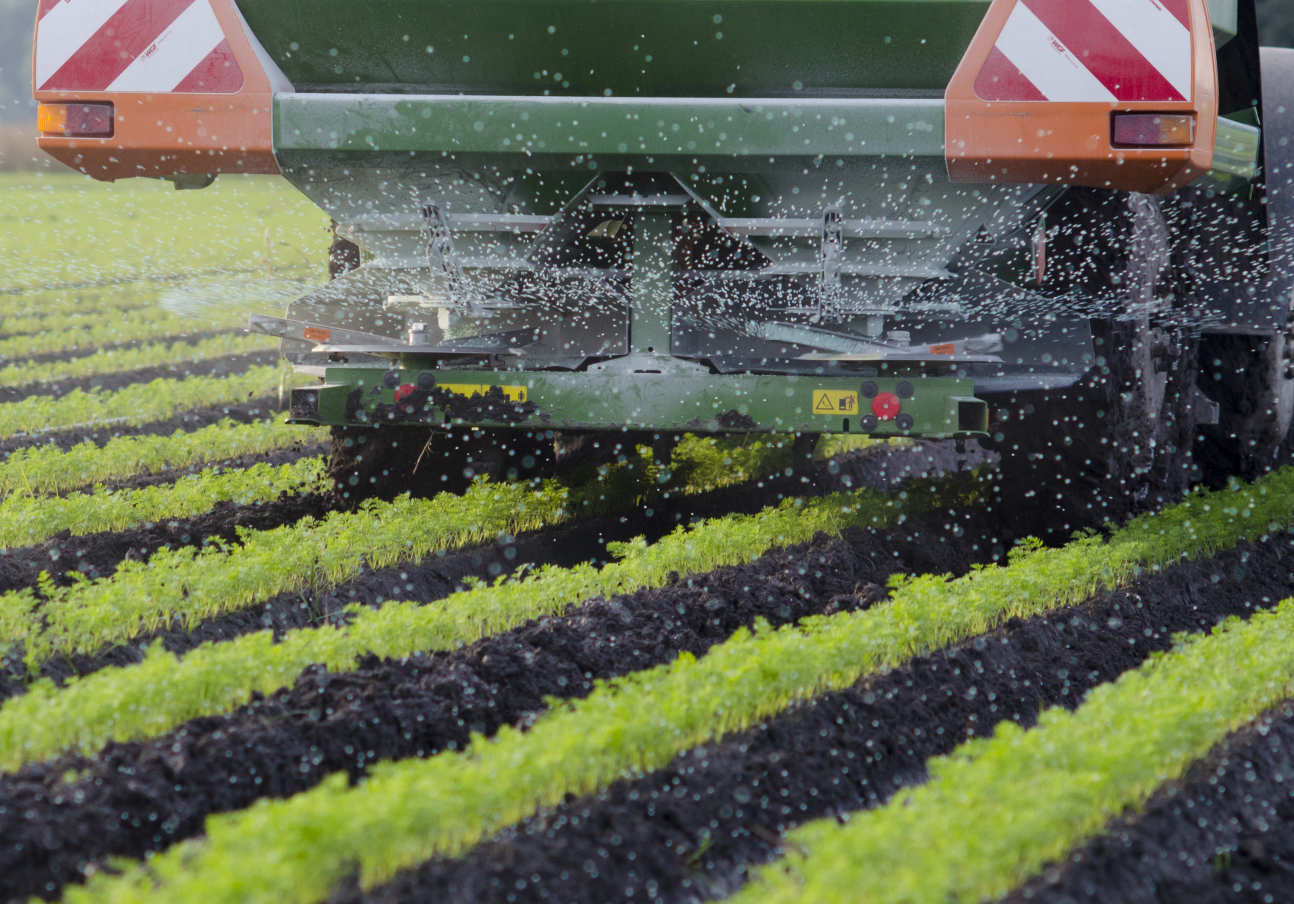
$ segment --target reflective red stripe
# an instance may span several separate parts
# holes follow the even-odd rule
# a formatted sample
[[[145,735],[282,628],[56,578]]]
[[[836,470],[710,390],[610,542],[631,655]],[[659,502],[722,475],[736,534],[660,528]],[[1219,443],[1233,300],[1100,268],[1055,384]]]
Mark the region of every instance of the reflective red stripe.
[[[194,0],[130,0],[125,4],[40,87],[46,90],[105,90],[130,63],[144,52],[149,46]]]
[[[995,46],[977,77],[974,87],[975,94],[985,100],[1016,100],[1043,101],[1047,99],[1038,88]]]
[[[1186,99],[1103,14],[1085,0],[1021,0],[1048,28],[1119,101],[1178,101]]]
[[[1182,23],[1185,27],[1190,28],[1190,21],[1188,0],[1151,0],[1151,2],[1167,10]]]
[[[178,93],[191,92],[232,93],[239,90],[243,83],[243,74],[235,59],[229,43],[225,39],[194,68],[173,90]]]
[[[40,3],[38,7],[38,19],[43,18],[56,4],[62,1],[60,0],[40,0]]]

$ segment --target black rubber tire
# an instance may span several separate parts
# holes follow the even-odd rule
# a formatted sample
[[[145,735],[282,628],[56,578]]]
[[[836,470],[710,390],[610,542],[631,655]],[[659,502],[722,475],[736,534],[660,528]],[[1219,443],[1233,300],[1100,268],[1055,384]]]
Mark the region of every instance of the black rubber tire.
[[[1193,450],[1197,423],[1194,386],[1198,369],[1198,342],[1183,328],[1152,323],[1147,317],[1130,314],[1090,320],[1095,363],[1077,384],[1066,390],[1031,390],[984,397],[991,409],[992,445],[1000,454],[998,501],[1006,517],[1029,519],[1029,532],[1062,540],[1075,530],[1097,527],[1180,498],[1194,477]],[[1091,232],[1105,237],[1100,247],[1073,247],[1072,258],[1104,273],[1105,294],[1116,295],[1129,313],[1146,309],[1156,300],[1169,267],[1169,238],[1159,203],[1144,196],[1124,196],[1123,223],[1093,222]],[[1117,210],[1107,203],[1091,206],[1105,219]],[[1085,230],[1080,217],[1074,234],[1081,237]],[[1117,236],[1124,236],[1122,247],[1111,244]]]
[[[1096,528],[1180,499],[1192,483],[1193,473],[1195,343],[1176,333],[1176,355],[1163,376],[1162,400],[1153,408],[1145,402],[1160,393],[1144,393],[1146,377],[1132,361],[1133,356],[1116,345],[1106,364],[1093,370],[1077,385],[1064,391],[1031,391],[986,397],[992,411],[993,448],[1001,455],[996,492],[998,506],[1026,532],[1061,542],[1077,530]],[[1098,324],[1093,332],[1108,328],[1104,344],[1121,334],[1123,325]]]
[[[1219,406],[1218,424],[1201,427],[1196,446],[1196,457],[1203,481],[1214,488],[1225,484],[1232,476],[1248,481],[1291,461],[1290,427],[1294,414],[1294,337],[1288,324],[1284,332],[1273,337],[1246,335],[1207,335],[1201,339],[1199,389]]]

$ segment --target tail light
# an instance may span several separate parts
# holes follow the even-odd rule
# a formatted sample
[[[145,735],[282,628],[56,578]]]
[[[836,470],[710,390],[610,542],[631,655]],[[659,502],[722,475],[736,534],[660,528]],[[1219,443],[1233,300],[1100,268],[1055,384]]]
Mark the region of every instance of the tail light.
[[[70,137],[111,137],[114,132],[114,109],[112,103],[40,103],[37,110],[38,131],[43,135]]]
[[[1188,113],[1165,113],[1121,112],[1112,114],[1112,144],[1116,147],[1166,147],[1171,148],[1192,147],[1195,137],[1195,116]]]

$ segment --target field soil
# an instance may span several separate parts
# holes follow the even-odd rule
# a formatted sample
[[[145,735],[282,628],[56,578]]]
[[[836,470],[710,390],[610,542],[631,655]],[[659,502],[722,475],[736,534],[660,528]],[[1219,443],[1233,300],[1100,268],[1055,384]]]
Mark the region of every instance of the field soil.
[[[338,771],[359,782],[376,762],[462,749],[474,734],[530,725],[554,699],[583,698],[600,681],[705,652],[761,619],[775,626],[884,604],[893,575],[964,574],[981,564],[1005,561],[1013,544],[1032,535],[1060,545],[1076,527],[1105,531],[1108,525],[1073,520],[1060,530],[1028,486],[990,487],[993,479],[961,472],[992,465],[997,456],[972,442],[893,445],[847,453],[798,471],[696,495],[671,494],[615,511],[358,574],[338,584],[284,594],[190,627],[179,623],[88,656],[55,658],[30,675],[17,645],[0,657],[0,701],[26,693],[35,677],[61,684],[108,667],[136,663],[156,640],[176,654],[268,629],[278,638],[295,629],[346,622],[351,604],[379,607],[397,599],[433,605],[458,589],[528,566],[608,562],[608,544],[640,536],[652,543],[678,527],[716,516],[754,512],[785,499],[867,487],[901,499],[911,480],[942,475],[948,486],[979,488],[979,502],[909,514],[888,529],[854,530],[771,551],[748,564],[672,576],[665,586],[583,603],[457,649],[386,660],[370,656],[345,674],[312,666],[289,687],[225,714],[194,719],[159,738],[108,745],[94,756],[68,755],[0,774],[0,900],[53,899],[119,857],[139,858],[202,834],[207,817],[306,791]],[[662,769],[620,780],[599,794],[565,800],[454,857],[436,858],[365,890],[353,876],[333,892],[333,903],[409,901],[700,902],[728,896],[783,850],[783,833],[809,820],[867,810],[926,778],[927,761],[1009,719],[1027,728],[1047,706],[1077,706],[1088,691],[1137,667],[1183,632],[1204,632],[1228,616],[1246,617],[1294,594],[1294,534],[1276,533],[1199,561],[1182,561],[1043,617],[1010,621],[985,636],[916,658],[907,665],[796,706],[750,729],[683,753]],[[1009,902],[1294,901],[1294,803],[1294,704],[1286,704],[1231,737],[1149,803],[1014,892]],[[125,561],[144,561],[163,548],[237,543],[240,531],[270,529],[335,512],[341,503],[327,493],[308,493],[251,505],[219,503],[200,515],[0,551],[0,592],[88,578],[110,577]],[[193,410],[142,427],[106,421],[0,440],[0,457],[37,444],[63,449],[124,435],[164,435],[229,419],[242,424],[277,415],[278,397],[269,394],[240,403]],[[277,352],[256,353],[0,389],[0,403],[79,389],[115,389],[163,377],[229,373],[277,360]],[[290,447],[203,466],[229,468],[290,462],[325,451],[316,434]],[[197,468],[109,480],[108,491],[164,486]],[[1096,511],[1077,483],[1056,504],[1072,512]],[[82,348],[2,362],[70,360],[98,349]]]
[[[879,806],[903,787],[924,780],[926,759],[946,753],[970,737],[988,735],[1001,719],[1030,727],[1045,706],[1077,706],[1086,691],[1139,665],[1150,653],[1170,647],[1175,632],[1202,632],[1229,615],[1245,615],[1294,593],[1294,549],[1288,534],[1259,545],[1247,545],[1209,560],[1184,564],[1044,617],[1012,621],[999,631],[913,661],[906,666],[797,708],[756,728],[695,749],[642,779],[621,781],[596,797],[568,802],[474,848],[465,858],[433,860],[376,889],[336,894],[333,902],[496,901],[531,900],[554,901],[706,901],[729,894],[746,881],[749,869],[780,853],[780,834],[807,820]],[[1120,883],[1101,883],[1102,901],[1124,901]],[[1130,856],[1127,878],[1136,878],[1135,858]],[[1195,900],[1188,896],[1147,900]]]
[[[191,431],[217,423],[226,418],[239,423],[262,420],[280,410],[276,396],[267,396],[245,402],[186,410],[170,418],[134,425],[127,425],[113,421],[70,428],[16,435],[0,440],[0,459],[20,448],[49,445],[65,450],[87,441],[101,445],[118,436],[169,435],[179,430]]]

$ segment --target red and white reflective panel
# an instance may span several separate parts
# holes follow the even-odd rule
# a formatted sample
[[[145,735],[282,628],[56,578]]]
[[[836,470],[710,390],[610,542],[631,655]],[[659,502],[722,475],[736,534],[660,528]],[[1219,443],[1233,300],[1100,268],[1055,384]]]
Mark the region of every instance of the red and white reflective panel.
[[[242,87],[244,77],[208,0],[41,0],[35,48],[35,83],[40,90],[103,91],[158,93],[183,92],[206,93],[234,93]]]
[[[1191,99],[1191,39],[1187,0],[1021,0],[1012,11],[975,83],[976,94],[983,100],[1081,101],[1116,102],[1139,101],[1183,101]]]

